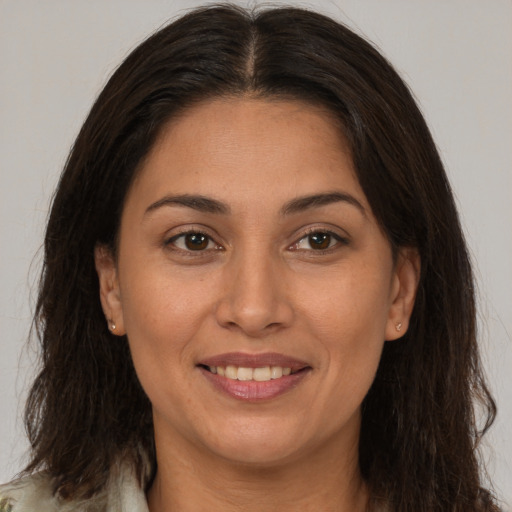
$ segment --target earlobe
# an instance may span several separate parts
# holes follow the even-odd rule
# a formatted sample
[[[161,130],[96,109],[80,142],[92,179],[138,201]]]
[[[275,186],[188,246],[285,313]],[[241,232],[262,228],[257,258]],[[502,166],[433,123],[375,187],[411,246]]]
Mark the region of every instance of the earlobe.
[[[111,250],[107,247],[103,245],[97,245],[94,252],[95,266],[98,275],[100,294],[100,299],[103,311],[105,315],[108,329],[114,334],[120,336],[125,334],[121,299],[116,262]]]
[[[413,309],[421,271],[421,263],[419,254],[416,248],[405,247],[400,249],[397,259],[394,272],[390,307],[386,329],[386,335],[385,339],[389,341],[397,339],[403,336],[408,330],[409,322]]]

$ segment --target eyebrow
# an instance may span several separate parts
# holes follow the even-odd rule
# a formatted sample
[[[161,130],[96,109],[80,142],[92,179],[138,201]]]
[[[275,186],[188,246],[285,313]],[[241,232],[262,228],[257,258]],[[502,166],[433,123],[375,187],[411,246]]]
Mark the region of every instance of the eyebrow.
[[[347,193],[341,192],[330,192],[328,193],[324,193],[305,196],[294,199],[284,205],[281,210],[281,215],[288,215],[301,212],[311,208],[316,208],[340,202],[347,203],[359,209],[362,214],[366,216],[366,211],[362,203],[353,196]]]
[[[186,195],[166,196],[152,204],[146,209],[145,214],[147,214],[163,206],[180,206],[190,208],[203,213],[224,214],[228,214],[231,210],[229,206],[217,200],[201,195],[194,195],[184,194]]]
[[[301,212],[313,208],[317,208],[340,202],[349,204],[359,209],[362,214],[366,216],[366,211],[363,205],[353,196],[347,193],[341,192],[330,192],[304,196],[291,200],[282,207],[280,211],[280,215],[285,216]],[[231,213],[231,208],[226,204],[215,199],[200,195],[195,195],[183,194],[185,195],[166,196],[151,204],[145,211],[145,215],[163,206],[180,206],[190,208],[203,213],[221,214],[225,215]]]

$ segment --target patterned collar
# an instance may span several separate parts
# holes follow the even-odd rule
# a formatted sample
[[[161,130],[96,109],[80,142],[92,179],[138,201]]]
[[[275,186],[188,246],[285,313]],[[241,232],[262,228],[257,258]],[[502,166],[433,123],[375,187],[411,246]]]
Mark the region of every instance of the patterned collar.
[[[133,473],[130,467],[123,467],[119,472],[118,476],[112,479],[103,492],[92,498],[84,501],[66,501],[53,496],[51,478],[44,472],[34,474],[14,481],[8,484],[0,486],[0,512],[134,512],[149,512],[145,495]]]

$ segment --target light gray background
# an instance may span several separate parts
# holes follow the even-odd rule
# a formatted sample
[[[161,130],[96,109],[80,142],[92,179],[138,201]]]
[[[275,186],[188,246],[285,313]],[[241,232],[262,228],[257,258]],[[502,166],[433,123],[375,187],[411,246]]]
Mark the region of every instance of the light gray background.
[[[313,7],[346,22],[379,46],[411,85],[433,131],[453,185],[476,266],[480,306],[480,332],[486,369],[499,406],[499,417],[483,448],[496,489],[512,504],[512,89],[512,0],[315,0],[293,4]],[[187,8],[204,2],[161,0],[0,0],[0,362],[0,481],[8,481],[22,466],[26,444],[20,419],[26,388],[33,374],[34,350],[24,348],[30,324],[40,257],[33,258],[40,246],[49,201],[70,146],[97,93],[116,65],[146,35]],[[239,2],[251,6],[258,2]]]

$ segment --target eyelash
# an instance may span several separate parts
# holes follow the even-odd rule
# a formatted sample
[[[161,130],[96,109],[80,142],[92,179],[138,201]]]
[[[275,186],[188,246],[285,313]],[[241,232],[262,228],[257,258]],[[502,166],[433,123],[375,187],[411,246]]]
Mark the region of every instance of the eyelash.
[[[170,247],[174,250],[179,251],[188,255],[193,256],[203,253],[207,250],[209,251],[214,250],[221,250],[223,247],[216,243],[214,239],[208,234],[198,229],[191,229],[174,235],[165,241],[165,246]],[[203,237],[207,240],[207,246],[212,242],[215,244],[215,248],[211,249],[206,248],[199,250],[190,249],[179,247],[175,244],[180,238],[185,240],[188,235],[197,235]]]
[[[339,249],[339,246],[345,246],[349,244],[349,239],[341,236],[334,232],[326,229],[316,228],[310,228],[296,241],[288,247],[289,250],[296,251],[306,251],[312,254],[317,255],[327,254]],[[215,250],[223,250],[223,247],[219,244],[207,233],[199,229],[191,229],[174,235],[165,241],[164,245],[174,250],[191,257],[204,255],[205,252]],[[207,246],[201,249],[196,250],[188,248],[178,247],[175,243],[181,239],[185,240],[188,235],[194,235],[206,238]],[[310,244],[312,235],[325,235],[330,237],[328,246],[324,248],[300,248],[299,244],[305,240],[309,239]],[[216,244],[214,248],[207,248],[210,243]]]
[[[316,255],[320,255],[332,252],[340,248],[338,246],[345,246],[349,244],[349,239],[338,234],[332,231],[326,229],[316,228],[310,228],[302,237],[292,244],[289,248],[290,249],[298,251],[307,251],[312,253]],[[297,246],[304,240],[310,239],[314,235],[326,235],[332,239],[329,242],[329,246],[325,248],[321,249],[302,249]],[[332,245],[330,244],[332,241],[336,242]]]

